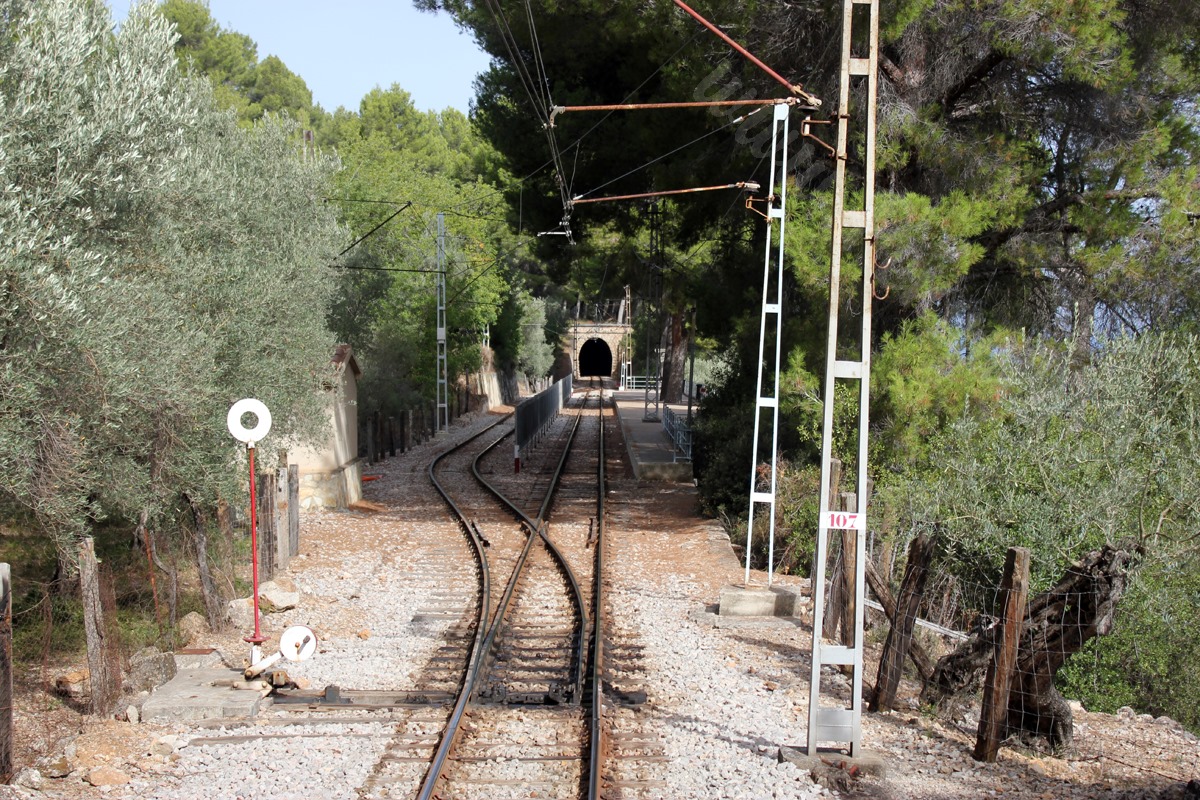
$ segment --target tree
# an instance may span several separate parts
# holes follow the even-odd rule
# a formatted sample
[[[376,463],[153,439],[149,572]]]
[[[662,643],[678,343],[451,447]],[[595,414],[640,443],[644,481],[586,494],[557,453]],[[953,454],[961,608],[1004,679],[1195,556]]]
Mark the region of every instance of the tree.
[[[254,70],[253,83],[248,89],[248,96],[252,104],[258,108],[262,114],[286,112],[294,118],[306,120],[312,105],[312,95],[302,78],[290,71],[278,57],[272,55],[262,60]]]
[[[527,291],[518,291],[505,305],[500,315],[495,332],[498,363],[505,368],[533,378],[542,378],[549,374],[554,362],[554,349],[546,339],[547,319],[545,299],[532,297]]]
[[[913,0],[883,7],[878,222],[880,259],[891,261],[889,298],[876,307],[876,329],[882,336],[926,309],[979,328],[1018,327],[1075,341],[1078,359],[1085,359],[1093,337],[1195,315],[1193,277],[1198,245],[1186,213],[1198,206],[1196,96],[1200,81],[1195,48],[1200,15],[1194,4],[1126,1],[1085,4],[1026,2],[967,5],[941,0]],[[422,1],[420,7],[445,9],[473,31],[495,60],[493,70],[479,80],[478,121],[517,174],[532,173],[549,157],[536,109],[555,104],[777,96],[781,88],[705,34],[695,41],[695,24],[668,5],[648,11],[634,3],[533,4],[527,21],[459,0]],[[759,161],[770,144],[762,121],[744,108],[703,113],[664,112],[610,115],[594,133],[578,114],[559,115],[554,131],[569,163],[568,193],[583,193],[621,174],[620,189],[631,192],[687,185],[696,174],[713,183],[762,176]],[[840,35],[840,2],[804,6],[714,2],[701,8],[782,73],[799,78],[830,107],[836,92],[836,48],[827,46]],[[799,190],[787,255],[795,287],[820,308],[828,250],[828,194],[821,190],[830,171],[822,148],[797,141],[789,168]],[[523,186],[523,215],[545,229],[556,224],[563,210],[553,170],[542,170]],[[698,199],[687,204],[680,232],[685,241],[715,229],[728,202]],[[716,258],[738,257],[736,275],[717,283],[719,293],[746,284],[752,262],[738,249],[717,248]],[[596,217],[634,222],[625,211],[595,208],[573,214],[585,238]],[[679,131],[709,136],[643,170],[634,169],[690,140]],[[824,351],[806,335],[798,344],[810,362]],[[545,99],[525,86],[536,71],[547,83]]]
[[[219,106],[208,83],[181,75],[172,49],[173,29],[149,4],[138,5],[115,35],[105,7],[87,0],[58,0],[23,7],[0,61],[0,170],[9,189],[0,205],[5,250],[0,266],[0,382],[3,386],[0,419],[0,503],[26,509],[55,544],[69,573],[78,541],[102,518],[126,524],[152,539],[179,516],[239,496],[234,448],[222,432],[225,410],[238,397],[256,395],[275,411],[277,441],[310,436],[323,421],[318,377],[333,345],[323,321],[331,289],[324,264],[344,234],[324,200],[335,161],[301,157],[292,124],[270,119],[247,131]]]
[[[159,6],[160,12],[175,25],[180,37],[175,41],[175,51],[184,69],[192,73],[205,76],[212,81],[218,102],[224,107],[235,108],[240,119],[247,123],[258,120],[265,114],[285,113],[305,124],[309,123],[314,111],[311,93],[303,79],[289,70],[277,56],[270,55],[259,62],[256,43],[244,34],[226,30],[218,25],[206,3],[201,0],[164,0]]]
[[[956,588],[945,588],[940,594],[959,598],[954,624],[963,625],[974,611],[988,613],[1006,547],[1027,546],[1032,552],[1032,593],[1051,587],[1069,565],[1089,553],[1130,540],[1143,552],[1129,580],[1128,598],[1116,609],[1113,639],[1090,645],[1083,659],[1103,652],[1113,671],[1101,674],[1089,697],[1137,698],[1143,705],[1195,723],[1196,693],[1156,687],[1142,676],[1161,674],[1162,663],[1185,665],[1196,661],[1194,622],[1175,612],[1193,601],[1194,582],[1186,577],[1197,558],[1194,532],[1200,523],[1200,486],[1192,466],[1198,456],[1195,424],[1200,410],[1200,366],[1194,337],[1149,334],[1110,341],[1092,364],[1073,370],[1070,347],[1013,344],[1001,361],[1005,388],[995,415],[958,421],[933,442],[940,459],[931,473],[909,474],[882,490],[875,513],[907,537],[917,530],[937,529],[943,551],[937,573],[952,577]],[[1089,682],[1080,671],[1086,662],[1079,658],[1068,672],[1069,686],[1079,688]],[[1170,630],[1160,630],[1163,619],[1171,619]]]
[[[487,148],[453,111],[439,114],[417,112],[409,94],[394,84],[389,90],[374,89],[363,98],[359,117],[341,116],[338,131],[345,137],[335,142],[346,166],[338,178],[339,211],[356,237],[368,236],[335,265],[339,270],[341,300],[333,308],[329,322],[340,337],[354,345],[365,371],[361,400],[364,411],[395,413],[434,397],[436,334],[435,327],[436,215],[442,211],[446,225],[448,365],[452,375],[467,374],[481,365],[480,338],[485,327],[495,323],[509,286],[509,269],[519,248],[500,218],[501,196],[471,169],[477,159],[487,163]]]

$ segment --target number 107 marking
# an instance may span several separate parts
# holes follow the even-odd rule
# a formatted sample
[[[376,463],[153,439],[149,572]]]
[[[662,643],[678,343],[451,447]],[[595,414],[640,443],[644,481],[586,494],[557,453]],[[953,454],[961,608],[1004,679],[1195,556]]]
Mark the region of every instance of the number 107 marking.
[[[829,529],[866,531],[866,515],[859,513],[833,511],[822,514],[822,526]]]

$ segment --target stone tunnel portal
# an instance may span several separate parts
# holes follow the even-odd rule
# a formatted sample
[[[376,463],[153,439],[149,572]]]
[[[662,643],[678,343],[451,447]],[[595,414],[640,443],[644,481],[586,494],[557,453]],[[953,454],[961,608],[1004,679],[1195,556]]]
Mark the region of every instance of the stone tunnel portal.
[[[578,359],[579,377],[613,377],[613,356],[610,347],[602,338],[591,338],[584,343],[580,349]]]

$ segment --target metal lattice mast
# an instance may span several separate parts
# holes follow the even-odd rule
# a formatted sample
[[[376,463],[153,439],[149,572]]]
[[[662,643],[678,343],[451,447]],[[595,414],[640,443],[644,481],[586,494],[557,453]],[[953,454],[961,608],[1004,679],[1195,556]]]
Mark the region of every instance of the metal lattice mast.
[[[448,409],[448,374],[446,306],[446,266],[444,214],[439,212],[437,216],[437,341],[436,410],[435,431],[449,431]]]
[[[786,184],[790,105],[781,103],[774,106],[770,178],[767,196],[767,223],[769,227],[764,263],[757,380],[755,385],[756,399],[750,484],[750,501],[746,548],[745,584],[749,585],[755,516],[759,506],[765,506],[768,513],[768,586],[773,578],[779,406],[779,380],[782,331],[783,264],[786,204]],[[770,417],[770,449],[767,457],[760,460],[759,449],[765,415]],[[767,365],[767,350],[772,339],[774,347],[773,362]]]
[[[814,586],[813,642],[808,729],[808,754],[815,754],[821,742],[848,743],[851,755],[859,754],[861,732],[865,550],[868,485],[867,476],[870,356],[875,257],[874,192],[878,33],[878,0],[844,0],[844,12],[834,202],[832,216],[832,249],[824,404],[820,506]],[[858,415],[857,454],[847,474],[856,474],[856,509],[835,509],[830,485],[833,424],[838,381],[858,381]],[[852,640],[841,645],[823,642],[826,577],[830,534],[833,530],[849,532],[841,537],[847,564],[851,547],[854,553],[854,569],[846,571],[849,593],[854,599]],[[839,338],[839,311],[843,303],[840,283],[842,256],[861,258],[861,326],[856,342]],[[826,666],[853,669],[850,705],[823,705],[820,687],[821,669]],[[860,208],[849,208],[857,194],[847,192],[846,175],[851,129],[862,138],[864,172]],[[851,358],[839,360],[839,343]]]
[[[663,318],[663,272],[665,268],[665,250],[663,240],[663,210],[656,200],[650,205],[648,212],[650,223],[650,264],[648,272],[647,313],[645,384],[643,421],[659,422],[662,395],[661,376],[662,372],[661,353]],[[650,395],[652,374],[654,378],[654,396],[652,409]],[[658,336],[658,346],[654,346],[655,336]],[[655,311],[650,311],[651,305]],[[651,365],[653,359],[653,373]]]

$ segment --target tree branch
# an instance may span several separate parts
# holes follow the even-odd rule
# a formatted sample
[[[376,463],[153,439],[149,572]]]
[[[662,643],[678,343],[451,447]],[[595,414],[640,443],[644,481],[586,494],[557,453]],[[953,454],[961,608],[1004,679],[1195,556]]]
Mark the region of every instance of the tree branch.
[[[880,52],[878,59],[879,66],[889,80],[899,88],[907,86],[907,73],[886,55]]]
[[[977,86],[999,65],[1009,58],[998,50],[992,50],[971,69],[964,76],[958,83],[950,87],[944,92],[940,101],[940,105],[944,114],[948,114],[959,99]]]

